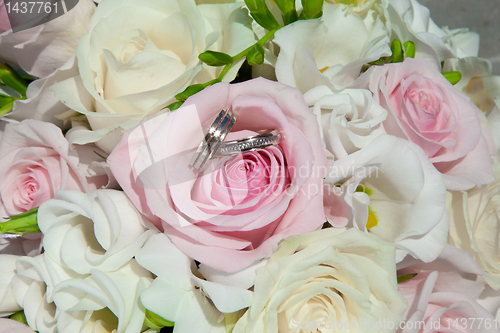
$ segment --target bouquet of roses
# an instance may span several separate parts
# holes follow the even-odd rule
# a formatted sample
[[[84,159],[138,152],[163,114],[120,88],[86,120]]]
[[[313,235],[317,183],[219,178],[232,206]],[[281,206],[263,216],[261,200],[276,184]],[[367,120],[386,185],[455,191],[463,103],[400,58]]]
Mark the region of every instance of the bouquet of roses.
[[[500,332],[500,323],[500,131],[500,77],[493,76],[490,62],[478,57],[479,36],[467,29],[440,28],[431,20],[429,10],[414,0],[101,0],[45,0],[41,2],[0,0],[0,332],[56,333],[93,332],[259,333],[296,332]]]

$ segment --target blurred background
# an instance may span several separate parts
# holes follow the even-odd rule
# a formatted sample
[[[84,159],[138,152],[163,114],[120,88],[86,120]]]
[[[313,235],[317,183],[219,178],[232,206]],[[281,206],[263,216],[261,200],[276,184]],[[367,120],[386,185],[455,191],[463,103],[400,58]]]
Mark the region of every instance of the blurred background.
[[[470,30],[480,34],[480,47],[479,56],[487,59],[491,61],[493,65],[493,73],[500,76],[500,0],[418,0],[421,4],[426,6],[430,9],[431,17],[438,26],[447,26],[451,29],[467,27]]]

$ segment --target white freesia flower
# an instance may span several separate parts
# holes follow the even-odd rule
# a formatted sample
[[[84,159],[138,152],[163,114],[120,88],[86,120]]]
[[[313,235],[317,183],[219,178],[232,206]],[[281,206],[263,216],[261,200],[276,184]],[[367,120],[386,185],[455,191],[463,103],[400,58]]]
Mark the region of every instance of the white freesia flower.
[[[232,313],[249,306],[251,302],[252,292],[242,288],[224,285],[199,278],[199,274],[196,270],[195,262],[173,245],[165,234],[158,234],[152,237],[136,257],[138,262],[157,276],[149,288],[142,293],[141,302],[147,309],[168,320],[175,322],[174,332],[201,332],[222,333],[226,332],[223,313]]]
[[[41,25],[25,30],[13,33],[11,29],[0,34],[0,61],[9,63],[17,68],[21,68],[30,74],[37,77],[46,77],[62,66],[75,54],[80,38],[84,36],[88,31],[90,25],[90,21],[95,9],[95,3],[91,0],[80,0],[76,2],[76,6],[63,15],[53,20]],[[34,9],[34,11],[38,9],[38,4]],[[58,6],[62,5],[59,1]]]
[[[72,333],[76,332],[87,333],[101,332],[118,333],[137,333],[142,331],[145,314],[145,310],[139,300],[140,295],[145,288],[150,285],[152,278],[151,273],[139,266],[135,260],[131,260],[114,272],[106,272],[96,269],[91,269],[90,276],[62,281],[54,289],[54,301],[60,313],[57,319],[57,333]]]
[[[217,77],[223,67],[210,67],[199,62],[198,55],[208,49],[235,55],[254,43],[256,38],[250,28],[251,20],[241,3],[196,5],[194,0],[143,1],[139,0],[107,0],[100,4],[92,18],[90,32],[81,39],[77,52],[79,75],[51,87],[58,97],[70,108],[86,115],[92,130],[82,128],[73,134],[73,142],[81,144],[100,140],[97,144],[109,153],[118,142],[122,131],[134,126],[145,116],[153,115],[174,101],[174,96],[191,84],[204,83]],[[226,74],[225,80],[233,80],[243,59]]]
[[[454,246],[468,251],[485,272],[485,277],[486,281],[494,290],[500,290],[500,252],[499,248],[500,240],[500,180],[497,180],[490,184],[481,188],[475,188],[466,192],[453,192],[448,194],[448,208],[450,211],[450,224],[449,243]]]
[[[336,215],[343,210],[345,214],[344,223],[369,233],[387,242],[394,243],[397,249],[396,262],[401,261],[409,252],[412,256],[427,262],[435,260],[446,243],[449,222],[445,207],[446,189],[440,174],[432,165],[420,147],[410,142],[388,135],[381,135],[366,147],[346,157],[334,162],[325,181],[328,186],[325,193],[326,212],[330,211],[328,205],[340,207]],[[332,221],[335,226],[342,227],[338,222]],[[342,184],[340,188],[333,184]]]
[[[296,332],[311,331],[324,333],[336,331],[334,327],[353,323],[359,325],[357,330],[342,330],[346,332],[394,332],[388,328],[376,330],[372,322],[383,321],[398,325],[406,308],[406,302],[397,290],[394,255],[395,247],[354,229],[343,232],[337,229],[329,228],[311,233],[291,237],[283,241],[266,266],[258,269],[255,284],[252,305],[236,324],[234,333]]]
[[[407,41],[411,41],[415,44],[416,52],[415,58],[426,58],[432,61],[435,67],[440,69],[440,62],[449,58],[453,58],[471,56],[477,56],[477,52],[479,47],[479,35],[466,29],[459,29],[451,30],[447,28],[442,29],[436,25],[430,16],[430,12],[428,8],[422,5],[415,0],[388,0],[390,4],[388,9],[391,26],[391,39],[397,38],[403,43]]]
[[[59,311],[53,302],[53,292],[55,285],[64,280],[81,277],[78,274],[62,267],[51,260],[48,256],[43,255],[39,255],[35,257],[21,257],[17,260],[16,267],[16,274],[13,278],[11,283],[14,296],[19,305],[23,308],[26,319],[29,326],[40,333],[56,333],[56,327]]]
[[[276,76],[280,82],[298,88],[304,93],[313,88],[320,85],[334,85],[346,86],[359,76],[362,66],[381,57],[390,55],[389,36],[385,26],[377,11],[371,10],[363,16],[358,15],[347,6],[325,3],[323,9],[323,16],[318,20],[300,20],[288,25],[276,32],[274,42],[279,45],[280,51],[276,64]]]
[[[334,93],[331,89],[325,86],[319,86],[308,91],[304,96],[307,104],[312,106],[313,113],[318,117],[323,140],[328,150],[338,159],[346,156],[366,146],[379,135],[384,133],[381,123],[387,118],[387,111],[372,100],[372,94],[368,90],[354,89],[347,89],[338,94]]]
[[[112,190],[97,190],[86,194],[78,191],[60,191],[56,192],[55,198],[42,204],[38,211],[38,225],[44,236],[43,243],[46,255],[51,257],[56,262],[80,274],[88,274],[94,268],[107,272],[116,270],[129,261],[138,251],[154,231],[147,231],[146,226],[148,222],[143,216],[138,213],[123,192]]]
[[[11,288],[11,281],[16,273],[16,268],[15,264],[19,256],[15,255],[7,254],[0,254],[0,316],[4,316],[9,315],[15,312],[22,310],[17,303]]]

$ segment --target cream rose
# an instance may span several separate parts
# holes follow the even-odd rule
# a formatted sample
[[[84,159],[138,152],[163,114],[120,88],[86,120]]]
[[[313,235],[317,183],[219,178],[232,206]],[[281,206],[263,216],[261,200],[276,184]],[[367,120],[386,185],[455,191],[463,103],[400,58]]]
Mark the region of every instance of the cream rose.
[[[170,0],[162,2],[135,0],[107,0],[100,4],[92,18],[90,32],[81,39],[77,52],[79,75],[52,87],[58,97],[70,108],[86,115],[91,129],[80,129],[73,139],[75,143],[95,142],[112,132],[106,139],[96,143],[109,153],[118,142],[122,131],[135,125],[145,116],[154,114],[174,101],[174,96],[191,84],[204,83],[217,77],[221,69],[202,65],[197,56],[208,49],[235,55],[255,42],[254,34],[249,27],[251,19],[239,4],[210,4],[197,6],[193,0]],[[233,80],[241,61],[226,75],[225,80]]]
[[[337,229],[330,228],[286,239],[270,259],[267,265],[257,270],[252,305],[236,324],[233,333],[250,332],[296,332],[301,331],[332,332],[334,327],[356,324],[360,325],[359,332],[393,332],[399,323],[406,308],[406,302],[398,292],[395,271],[395,247],[354,229],[343,232]],[[377,330],[367,322],[385,321],[395,325],[391,328]]]
[[[485,272],[485,278],[487,282],[493,289],[500,290],[500,252],[499,248],[500,240],[500,180],[497,179],[492,183],[481,188],[475,188],[467,192],[456,192],[448,193],[448,208],[450,211],[450,230],[448,242],[452,245],[464,250],[468,251]]]

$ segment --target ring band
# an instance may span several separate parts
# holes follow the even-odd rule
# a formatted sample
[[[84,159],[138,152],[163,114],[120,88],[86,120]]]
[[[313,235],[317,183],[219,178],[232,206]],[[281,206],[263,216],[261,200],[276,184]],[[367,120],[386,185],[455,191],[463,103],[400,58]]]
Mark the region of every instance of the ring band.
[[[257,151],[280,143],[281,135],[278,130],[265,130],[263,131],[258,131],[258,135],[253,136],[242,139],[225,142],[223,142],[221,147],[217,152],[217,156],[231,156],[240,154],[248,152]]]
[[[231,111],[225,110],[221,110],[207,132],[204,139],[201,143],[190,161],[190,165],[195,169],[202,170],[205,166],[207,161],[211,160],[215,155],[221,146],[223,141],[234,125],[236,121],[236,118]]]

